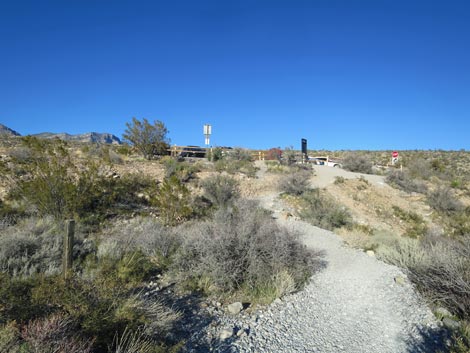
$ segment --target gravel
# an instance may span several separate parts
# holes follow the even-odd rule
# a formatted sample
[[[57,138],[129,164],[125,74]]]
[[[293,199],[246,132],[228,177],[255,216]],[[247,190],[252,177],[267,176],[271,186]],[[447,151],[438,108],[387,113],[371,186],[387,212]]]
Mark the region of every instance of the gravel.
[[[337,235],[291,217],[282,217],[288,211],[272,193],[259,200],[263,206],[274,211],[273,216],[283,225],[299,232],[305,245],[324,252],[325,267],[314,275],[303,290],[277,300],[271,305],[247,314],[246,309],[237,315],[229,315],[217,309],[212,324],[193,337],[193,343],[189,342],[186,351],[193,352],[211,351],[216,352],[371,352],[389,353],[408,352],[435,352],[443,347],[445,332],[424,301],[416,292],[403,271],[394,266],[388,265],[368,255],[362,251],[346,247]]]

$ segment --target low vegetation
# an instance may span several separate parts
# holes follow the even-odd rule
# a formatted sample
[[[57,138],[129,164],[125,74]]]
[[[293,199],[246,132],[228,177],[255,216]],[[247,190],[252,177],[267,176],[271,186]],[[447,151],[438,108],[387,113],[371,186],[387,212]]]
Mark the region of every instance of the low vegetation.
[[[354,153],[348,153],[342,161],[342,167],[347,170],[354,172],[369,174],[373,174],[373,168],[372,170],[373,165],[370,159],[366,156],[362,154]]]
[[[314,256],[300,243],[296,235],[286,229],[279,227],[266,211],[258,207],[255,202],[238,201],[232,207],[219,209],[215,214],[213,220],[195,223],[180,229],[184,242],[173,266],[187,286],[209,293],[219,294],[225,292],[267,303],[292,291],[299,289],[312,273]]]

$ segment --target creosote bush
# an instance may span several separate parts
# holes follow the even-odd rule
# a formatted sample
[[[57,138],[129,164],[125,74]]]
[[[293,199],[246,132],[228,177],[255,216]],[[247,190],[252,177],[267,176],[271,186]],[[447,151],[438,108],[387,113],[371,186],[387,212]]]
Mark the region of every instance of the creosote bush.
[[[310,186],[310,182],[311,172],[303,170],[299,171],[295,172],[282,177],[279,182],[279,189],[283,192],[287,194],[294,195],[300,195],[309,190]]]
[[[302,204],[300,213],[300,217],[310,223],[321,228],[332,230],[336,228],[347,227],[352,225],[352,217],[347,209],[339,205],[330,197],[326,193],[326,191],[316,188],[303,193],[301,198]]]
[[[73,160],[66,143],[62,141],[42,141],[33,138],[25,139],[25,143],[33,153],[32,161],[23,166],[25,171],[25,177],[18,180],[16,186],[9,195],[9,199],[21,201],[28,206],[30,213],[34,213],[40,216],[52,216],[57,219],[73,217],[92,224],[98,223],[108,216],[132,209],[134,210],[147,201],[143,198],[136,197],[138,193],[155,187],[155,182],[144,177],[135,175],[118,178],[105,176],[100,165],[91,161],[84,163],[78,164]]]
[[[165,225],[169,226],[173,226],[183,222],[189,219],[193,213],[191,192],[189,190],[176,176],[172,176],[172,177],[165,179],[154,196],[152,204],[157,207],[160,218]]]
[[[200,171],[197,166],[184,161],[180,161],[170,156],[166,156],[161,159],[161,163],[165,166],[165,177],[168,178],[174,177],[178,178],[182,182],[187,182],[190,180],[195,178],[196,173]]]
[[[299,288],[311,274],[315,267],[313,263],[315,257],[298,239],[297,235],[277,225],[267,212],[258,207],[256,203],[244,200],[240,200],[231,208],[220,209],[216,212],[212,221],[199,222],[179,229],[184,238],[182,246],[177,255],[173,269],[188,283],[193,283],[195,287],[213,292],[231,292],[244,291],[252,299],[262,292],[274,293],[265,288],[283,288],[278,282],[291,283],[286,288]],[[279,276],[284,276],[283,282],[279,280]]]
[[[201,184],[204,191],[204,195],[214,206],[218,208],[222,208],[230,206],[235,200],[239,198],[240,195],[239,182],[232,177],[225,175],[218,174],[204,180]]]

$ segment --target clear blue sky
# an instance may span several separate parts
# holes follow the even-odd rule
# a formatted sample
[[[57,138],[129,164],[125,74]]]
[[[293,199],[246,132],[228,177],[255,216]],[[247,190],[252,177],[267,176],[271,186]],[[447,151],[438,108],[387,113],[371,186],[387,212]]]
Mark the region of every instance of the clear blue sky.
[[[93,131],[112,133],[120,137],[132,117],[162,120],[169,127],[171,143],[182,145],[203,145],[203,124],[210,123],[213,127],[211,143],[215,145],[263,148],[293,146],[300,149],[300,138],[307,138],[309,149],[470,149],[470,1],[358,0],[268,0],[163,1],[77,0],[0,0],[0,122],[25,135],[44,131],[78,133]]]

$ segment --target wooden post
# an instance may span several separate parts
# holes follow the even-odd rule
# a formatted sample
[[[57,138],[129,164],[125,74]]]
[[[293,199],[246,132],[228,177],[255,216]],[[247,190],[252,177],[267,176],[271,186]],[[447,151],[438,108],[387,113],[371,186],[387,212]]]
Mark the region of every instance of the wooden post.
[[[73,256],[74,231],[75,231],[75,220],[66,220],[66,230],[64,238],[63,251],[63,270],[64,278],[67,279],[69,273],[72,268],[73,259],[72,254]]]

